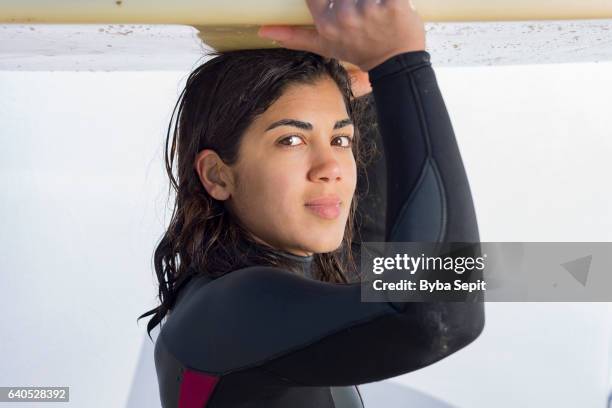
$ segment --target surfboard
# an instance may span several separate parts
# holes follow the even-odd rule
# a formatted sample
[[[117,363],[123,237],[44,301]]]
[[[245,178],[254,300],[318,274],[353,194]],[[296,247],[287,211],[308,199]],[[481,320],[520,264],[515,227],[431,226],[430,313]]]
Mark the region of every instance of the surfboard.
[[[3,0],[0,6],[0,23],[57,23],[70,24],[75,23],[130,24],[182,24],[194,26],[200,31],[200,38],[211,47],[221,50],[245,48],[275,47],[270,41],[260,39],[256,34],[257,29],[263,24],[279,24],[312,26],[312,19],[304,0],[171,0],[68,0]],[[412,0],[424,21],[430,22],[548,20],[612,18],[612,0],[555,0],[554,5],[548,0]]]

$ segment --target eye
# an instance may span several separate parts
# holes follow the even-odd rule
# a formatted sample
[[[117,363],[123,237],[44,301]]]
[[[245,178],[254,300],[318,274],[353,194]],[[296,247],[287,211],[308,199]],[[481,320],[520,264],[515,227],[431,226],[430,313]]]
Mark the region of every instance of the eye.
[[[300,143],[297,142],[302,142],[303,144],[303,140],[300,136],[296,135],[290,135],[278,141],[279,144],[286,146],[298,146]]]
[[[347,135],[342,135],[337,137],[336,137],[332,140],[334,140],[333,144],[337,146],[345,148],[349,148],[352,146],[353,138]],[[340,144],[337,143],[338,140],[340,140]]]

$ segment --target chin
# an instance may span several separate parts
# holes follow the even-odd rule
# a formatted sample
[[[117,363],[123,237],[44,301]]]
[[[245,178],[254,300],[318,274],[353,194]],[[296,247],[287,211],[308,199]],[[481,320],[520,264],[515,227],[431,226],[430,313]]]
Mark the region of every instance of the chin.
[[[294,235],[303,250],[312,253],[326,253],[335,251],[342,246],[347,219],[341,220],[334,220],[333,224],[323,225],[316,223],[301,224],[297,231],[301,232]]]
[[[311,245],[305,245],[304,247],[308,248],[308,252],[317,253],[325,253],[332,252],[336,250],[342,246],[343,235],[341,235],[333,239],[322,239],[316,236]]]

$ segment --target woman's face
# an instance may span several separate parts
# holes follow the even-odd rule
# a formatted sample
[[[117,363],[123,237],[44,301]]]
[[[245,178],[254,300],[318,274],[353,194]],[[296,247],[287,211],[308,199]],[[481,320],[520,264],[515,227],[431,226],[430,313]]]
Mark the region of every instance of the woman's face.
[[[329,252],[339,247],[342,241],[351,203],[356,185],[356,163],[351,149],[354,127],[349,118],[341,92],[331,78],[325,77],[312,84],[294,84],[289,86],[278,100],[253,122],[245,132],[240,146],[238,160],[231,168],[235,184],[232,193],[226,203],[241,222],[257,239],[276,248],[299,255]]]

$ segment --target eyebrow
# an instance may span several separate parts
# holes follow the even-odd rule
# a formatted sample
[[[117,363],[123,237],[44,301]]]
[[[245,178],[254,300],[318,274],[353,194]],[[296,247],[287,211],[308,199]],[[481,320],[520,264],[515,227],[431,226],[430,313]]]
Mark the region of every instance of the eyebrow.
[[[282,119],[275,122],[268,126],[268,128],[264,131],[268,131],[280,126],[290,126],[299,128],[305,130],[312,130],[314,126],[310,123],[293,119]],[[333,128],[335,130],[342,128],[349,125],[354,125],[351,119],[347,118],[336,122]]]

